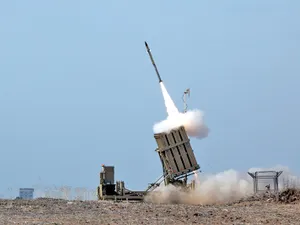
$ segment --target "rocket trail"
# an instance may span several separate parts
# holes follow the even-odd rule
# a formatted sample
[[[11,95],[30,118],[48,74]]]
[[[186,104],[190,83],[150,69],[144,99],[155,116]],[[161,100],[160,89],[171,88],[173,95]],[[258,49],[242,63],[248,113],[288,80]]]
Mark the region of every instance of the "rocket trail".
[[[176,106],[168,92],[163,82],[160,82],[161,90],[163,95],[164,101],[168,116],[175,116],[179,114],[179,111]]]
[[[152,63],[155,69],[156,73],[158,77],[159,83],[163,82],[162,81],[162,80],[159,73],[153,58],[151,52],[151,51],[146,41],[145,40],[145,45],[148,53],[150,57]]]
[[[203,113],[199,110],[195,110],[184,113],[179,112],[179,111],[171,97],[168,92],[161,78],[153,58],[149,47],[146,41],[145,44],[146,48],[156,72],[158,78],[164,101],[167,113],[167,119],[155,124],[153,128],[154,133],[168,132],[172,130],[181,126],[184,126],[188,135],[194,137],[201,139],[208,135],[209,130],[204,123],[203,118]]]

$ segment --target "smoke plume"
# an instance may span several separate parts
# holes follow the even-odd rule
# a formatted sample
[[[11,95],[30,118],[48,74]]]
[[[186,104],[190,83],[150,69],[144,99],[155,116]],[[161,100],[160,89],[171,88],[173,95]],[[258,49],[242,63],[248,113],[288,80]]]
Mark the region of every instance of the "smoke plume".
[[[149,202],[162,203],[171,203],[194,204],[209,204],[222,203],[231,201],[239,199],[243,197],[251,194],[252,189],[252,185],[250,181],[246,179],[241,178],[240,174],[233,170],[229,170],[215,175],[209,175],[205,177],[199,178],[198,182],[196,179],[196,186],[195,190],[191,190],[187,192],[182,190],[178,187],[172,186],[173,185],[163,186],[158,188],[154,191],[147,195],[145,200]]]
[[[184,191],[180,188],[171,185],[158,187],[158,188],[151,192],[146,197],[144,201],[158,203],[171,203],[194,204],[212,204],[225,203],[253,195],[253,179],[246,173],[240,173],[232,169],[216,174],[212,174],[199,176],[195,176],[196,182],[196,190]],[[284,171],[279,178],[279,190],[283,190],[285,188],[300,188],[300,180],[298,176],[293,175],[287,167],[282,166],[278,166],[271,168],[252,168],[248,170],[251,172],[266,170]],[[264,190],[265,186],[263,185],[261,190]]]
[[[175,115],[179,113],[179,112],[175,104],[171,98],[164,85],[163,82],[160,82],[161,89],[165,103],[166,108],[168,116]]]
[[[188,135],[188,136],[195,137],[200,139],[206,137],[208,134],[209,130],[204,123],[203,119],[203,115],[201,111],[199,110],[195,110],[191,111],[187,111],[186,113],[178,113],[167,117],[167,119],[155,124],[153,129],[155,133],[159,133],[164,132],[168,133],[173,129],[177,128],[183,125],[185,128]]]
[[[188,136],[195,137],[200,139],[206,137],[208,134],[209,130],[204,123],[203,117],[203,113],[199,110],[192,110],[185,113],[180,113],[170,96],[165,87],[162,81],[160,84],[168,116],[167,119],[155,124],[153,128],[154,133],[170,132],[171,130],[179,127],[184,126],[188,135]]]

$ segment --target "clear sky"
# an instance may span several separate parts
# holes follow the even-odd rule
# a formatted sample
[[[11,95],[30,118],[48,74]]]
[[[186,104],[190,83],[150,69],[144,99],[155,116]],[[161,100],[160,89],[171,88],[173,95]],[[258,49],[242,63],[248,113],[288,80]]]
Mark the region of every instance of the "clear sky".
[[[0,193],[5,193],[8,187],[30,187],[40,179],[47,184],[78,186],[94,188],[98,185],[101,164],[115,165],[116,179],[123,180],[128,187],[134,189],[143,189],[162,173],[152,129],[155,122],[165,119],[166,113],[159,85],[144,45],[145,40],[149,44],[166,87],[179,108],[183,109],[182,94],[186,88],[192,88],[188,107],[204,110],[205,121],[211,132],[204,140],[190,139],[203,173],[219,172],[232,168],[239,171],[246,171],[252,167],[270,167],[281,163],[299,175],[300,119],[300,88],[300,1],[259,0],[247,1],[122,1],[32,1],[23,1],[0,1],[0,174],[1,180]]]

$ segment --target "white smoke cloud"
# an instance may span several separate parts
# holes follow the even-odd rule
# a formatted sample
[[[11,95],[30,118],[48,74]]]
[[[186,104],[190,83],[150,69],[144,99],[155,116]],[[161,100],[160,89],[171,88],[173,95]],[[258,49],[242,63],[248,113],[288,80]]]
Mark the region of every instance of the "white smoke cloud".
[[[146,197],[146,201],[150,202],[161,203],[173,203],[196,204],[207,204],[222,203],[237,200],[243,197],[251,194],[253,190],[251,181],[246,179],[242,179],[239,173],[234,170],[229,170],[213,175],[208,175],[201,177],[197,182],[196,189],[188,192],[183,191],[179,188],[171,185],[165,186],[160,187],[155,190]]]
[[[147,195],[145,200],[149,202],[162,203],[172,203],[195,204],[209,204],[224,203],[237,200],[253,195],[253,179],[246,173],[240,173],[232,169],[220,173],[201,175],[198,179],[196,189],[188,192],[184,191],[177,187],[170,185],[160,187]],[[300,179],[291,173],[287,166],[277,166],[272,168],[253,168],[249,169],[249,172],[264,171],[268,170],[283,171],[282,175],[279,178],[279,189],[300,187]]]
[[[173,129],[175,129],[181,126],[184,126],[188,135],[188,136],[193,137],[199,138],[199,139],[207,137],[209,130],[205,124],[204,125],[203,114],[200,110],[193,110],[185,113],[178,113],[170,115],[167,119],[155,124],[153,128],[154,133],[161,133],[163,132],[168,133]]]
[[[166,89],[162,81],[160,84],[165,104],[166,110],[168,115],[167,119],[155,124],[153,128],[154,133],[168,133],[172,130],[177,128],[181,126],[184,126],[188,136],[195,137],[200,139],[206,137],[208,134],[209,130],[204,123],[203,117],[203,113],[199,110],[192,110],[185,113],[180,113]]]

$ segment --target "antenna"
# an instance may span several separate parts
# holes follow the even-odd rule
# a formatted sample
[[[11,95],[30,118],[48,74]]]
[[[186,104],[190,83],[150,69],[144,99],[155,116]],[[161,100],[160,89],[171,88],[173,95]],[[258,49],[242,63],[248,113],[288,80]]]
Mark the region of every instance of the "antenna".
[[[185,90],[183,95],[184,109],[184,113],[188,112],[187,111],[188,106],[187,103],[187,96],[190,97],[190,88],[189,88]]]

